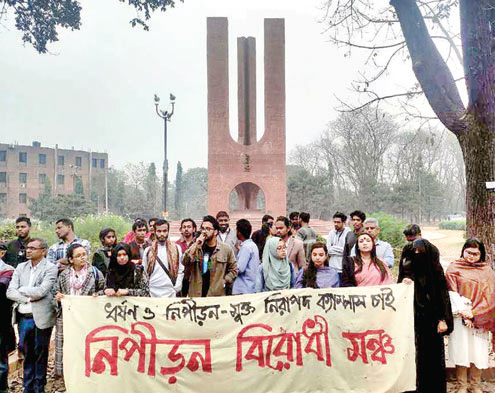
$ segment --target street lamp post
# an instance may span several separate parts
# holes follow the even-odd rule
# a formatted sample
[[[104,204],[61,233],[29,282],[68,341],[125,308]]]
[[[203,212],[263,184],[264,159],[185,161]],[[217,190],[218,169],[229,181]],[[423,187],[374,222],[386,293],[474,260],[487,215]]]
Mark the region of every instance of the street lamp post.
[[[164,125],[164,150],[163,173],[163,210],[162,214],[165,218],[168,214],[167,209],[167,196],[168,174],[167,146],[167,122],[169,122],[174,112],[175,100],[176,97],[172,94],[170,94],[171,111],[164,111],[158,109],[160,98],[155,94],[154,98],[155,104],[156,112],[159,117],[163,119]]]

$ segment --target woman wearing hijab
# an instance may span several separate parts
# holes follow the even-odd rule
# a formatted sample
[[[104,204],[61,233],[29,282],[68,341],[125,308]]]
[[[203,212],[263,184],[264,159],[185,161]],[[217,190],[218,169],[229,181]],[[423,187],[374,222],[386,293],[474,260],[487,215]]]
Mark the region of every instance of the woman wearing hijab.
[[[54,296],[54,301],[58,310],[56,335],[55,341],[56,345],[55,352],[55,374],[60,377],[63,376],[63,328],[62,309],[60,305],[62,298],[66,295],[88,296],[96,294],[104,289],[105,282],[103,274],[97,269],[89,265],[86,250],[81,244],[73,243],[67,249],[67,256],[69,267],[61,272],[53,288]]]
[[[470,368],[471,393],[482,393],[481,380],[481,370],[489,367],[490,336],[489,332],[495,333],[495,272],[485,260],[485,247],[483,243],[475,239],[468,239],[462,249],[461,258],[451,263],[447,269],[446,276],[454,317],[454,329],[449,339],[449,358],[456,366],[456,371],[459,388],[458,393],[466,393],[468,388],[467,369]]]
[[[93,265],[105,275],[107,271],[113,247],[117,244],[116,233],[114,229],[110,228],[106,228],[100,231],[99,238],[103,246],[95,252],[93,256]]]
[[[342,282],[341,286],[345,287],[362,286],[387,285],[392,283],[389,269],[386,263],[376,256],[376,249],[373,237],[367,232],[360,232],[356,239],[356,253],[355,257],[346,256],[343,262]]]
[[[293,268],[287,257],[287,250],[285,242],[280,237],[272,237],[267,240],[264,248],[262,262],[256,285],[256,292],[287,289],[291,288],[293,280]]]
[[[447,285],[443,269],[439,261],[439,253],[437,248],[427,240],[418,236],[414,241],[404,247],[399,267],[399,275],[398,282],[410,283],[414,282],[414,304],[416,359],[417,383],[417,391],[423,393],[447,393],[446,378],[444,343],[443,336],[450,334],[453,328],[453,319]]]
[[[329,266],[328,250],[325,244],[320,242],[317,242],[311,245],[309,262],[304,269],[300,269],[293,288],[321,288],[338,287],[340,283],[338,271],[336,268]]]
[[[150,296],[147,276],[142,266],[134,264],[131,259],[131,248],[125,243],[120,243],[113,248],[106,277],[106,286],[103,294],[110,296]]]

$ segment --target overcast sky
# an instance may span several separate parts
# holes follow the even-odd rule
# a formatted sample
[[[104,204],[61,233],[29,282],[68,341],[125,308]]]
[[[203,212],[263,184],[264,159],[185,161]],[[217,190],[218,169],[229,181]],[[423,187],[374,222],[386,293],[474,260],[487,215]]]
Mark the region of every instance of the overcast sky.
[[[108,152],[110,165],[120,168],[127,162],[155,162],[160,168],[163,160],[163,123],[154,112],[153,97],[156,92],[162,99],[162,109],[166,108],[169,91],[177,96],[175,113],[169,126],[169,168],[173,179],[178,159],[187,168],[207,165],[206,19],[210,15],[229,17],[229,46],[231,113],[231,133],[237,133],[236,36],[255,36],[257,40],[258,74],[258,130],[262,130],[263,85],[262,81],[263,17],[285,17],[286,39],[287,152],[296,145],[313,140],[337,114],[334,109],[338,104],[335,95],[344,98],[351,96],[349,88],[363,59],[356,53],[349,59],[331,43],[323,32],[321,0],[253,0],[249,1],[217,0],[188,0],[163,13],[155,13],[150,22],[150,31],[130,27],[128,21],[136,15],[132,8],[115,0],[87,0],[82,3],[82,25],[79,31],[60,30],[60,43],[48,46],[52,54],[39,55],[31,46],[23,46],[20,33],[13,27],[12,20],[6,20],[0,30],[0,142],[28,144],[36,140],[49,147],[72,148]]]

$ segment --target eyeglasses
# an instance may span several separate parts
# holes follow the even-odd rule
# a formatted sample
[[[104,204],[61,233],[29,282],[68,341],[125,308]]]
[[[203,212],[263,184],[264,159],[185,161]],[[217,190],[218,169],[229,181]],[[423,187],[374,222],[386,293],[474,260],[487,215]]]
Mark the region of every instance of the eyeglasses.
[[[209,228],[211,227],[202,227],[201,229],[204,231],[213,231],[214,229],[213,227]]]
[[[46,248],[43,247],[36,247],[28,246],[27,245],[26,250],[41,250]]]
[[[476,257],[476,256],[480,256],[482,254],[479,252],[473,252],[466,250],[466,252],[468,255]]]
[[[288,248],[285,246],[278,246],[277,249],[278,251],[285,250]]]

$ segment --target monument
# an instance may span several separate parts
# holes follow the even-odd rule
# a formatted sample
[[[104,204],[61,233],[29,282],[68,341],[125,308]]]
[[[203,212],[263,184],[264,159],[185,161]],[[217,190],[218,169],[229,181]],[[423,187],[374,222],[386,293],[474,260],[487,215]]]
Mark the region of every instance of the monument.
[[[207,18],[207,67],[208,89],[208,213],[213,214],[221,210],[229,211],[231,194],[237,194],[237,211],[244,216],[266,214],[278,215],[286,215],[286,167],[285,136],[285,42],[284,19],[264,19],[264,107],[265,127],[263,136],[257,141],[256,118],[256,45],[254,37],[238,37],[237,42],[238,76],[238,137],[236,141],[231,137],[229,123],[229,73],[228,50],[228,18]]]

